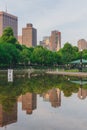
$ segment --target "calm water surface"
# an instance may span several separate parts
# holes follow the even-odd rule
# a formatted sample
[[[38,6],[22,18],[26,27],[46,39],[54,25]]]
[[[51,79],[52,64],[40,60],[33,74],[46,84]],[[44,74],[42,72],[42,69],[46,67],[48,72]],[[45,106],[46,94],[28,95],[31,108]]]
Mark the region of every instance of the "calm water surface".
[[[87,130],[87,85],[86,81],[87,79],[68,77],[44,75],[38,75],[34,74],[29,77],[26,75],[15,74],[13,82],[8,82],[7,79],[6,74],[1,74],[0,79],[0,130]]]

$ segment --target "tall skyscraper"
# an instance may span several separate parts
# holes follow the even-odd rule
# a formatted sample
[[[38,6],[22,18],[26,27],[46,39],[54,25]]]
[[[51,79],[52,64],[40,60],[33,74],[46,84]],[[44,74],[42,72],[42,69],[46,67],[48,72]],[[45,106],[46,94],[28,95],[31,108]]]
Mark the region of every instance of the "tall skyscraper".
[[[31,24],[27,24],[25,28],[22,28],[22,44],[28,46],[26,47],[36,46],[37,44],[37,31],[34,27],[33,29],[33,25]]]
[[[54,30],[56,31],[52,31],[51,33],[50,40],[50,50],[54,51],[58,51],[61,47],[61,32]]]
[[[85,39],[81,39],[78,41],[78,45],[79,51],[86,49],[87,49],[87,41]]]
[[[18,35],[18,18],[15,16],[6,12],[1,11],[0,14],[0,37],[2,34],[4,29],[9,26],[13,29],[14,35],[17,39]]]

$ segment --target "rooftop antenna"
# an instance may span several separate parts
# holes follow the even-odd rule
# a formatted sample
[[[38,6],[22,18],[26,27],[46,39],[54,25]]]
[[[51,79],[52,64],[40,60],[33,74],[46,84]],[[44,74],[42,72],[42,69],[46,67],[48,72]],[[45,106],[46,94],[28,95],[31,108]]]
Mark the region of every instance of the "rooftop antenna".
[[[5,8],[6,14],[7,12],[7,2]]]

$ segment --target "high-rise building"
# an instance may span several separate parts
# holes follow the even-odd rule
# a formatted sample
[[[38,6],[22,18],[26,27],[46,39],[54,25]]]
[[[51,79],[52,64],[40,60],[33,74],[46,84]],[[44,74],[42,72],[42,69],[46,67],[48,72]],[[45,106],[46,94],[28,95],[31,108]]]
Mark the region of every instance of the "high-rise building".
[[[86,49],[87,49],[87,41],[85,39],[81,39],[78,41],[78,45],[79,51]]]
[[[15,16],[6,12],[1,11],[0,14],[0,37],[2,34],[4,29],[9,26],[13,29],[14,35],[17,39],[18,33],[18,18]]]
[[[37,31],[34,27],[33,29],[33,25],[31,24],[27,24],[25,28],[22,28],[22,44],[28,46],[26,47],[36,46],[37,44]]]
[[[61,47],[61,32],[54,30],[56,31],[52,31],[51,33],[51,36],[47,37],[49,36],[44,37],[42,41],[40,41],[40,45],[47,48],[48,49],[52,51],[59,51]]]
[[[50,37],[46,36],[46,38],[45,36],[41,42],[40,40],[40,45],[48,49],[51,49],[49,48],[50,42]]]
[[[50,50],[54,51],[58,51],[61,47],[61,32],[54,30],[56,31],[52,31],[51,33],[50,40]]]

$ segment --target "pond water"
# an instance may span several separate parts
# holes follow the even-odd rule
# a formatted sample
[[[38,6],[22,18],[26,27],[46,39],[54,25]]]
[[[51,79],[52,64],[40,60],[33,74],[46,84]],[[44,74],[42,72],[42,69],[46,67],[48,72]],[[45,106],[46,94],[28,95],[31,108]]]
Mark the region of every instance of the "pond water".
[[[1,73],[0,76],[0,130],[87,130],[87,79],[63,76],[49,75],[39,73],[37,74],[35,73],[30,76],[21,74],[15,73],[13,80],[13,82],[8,82],[6,73]]]

